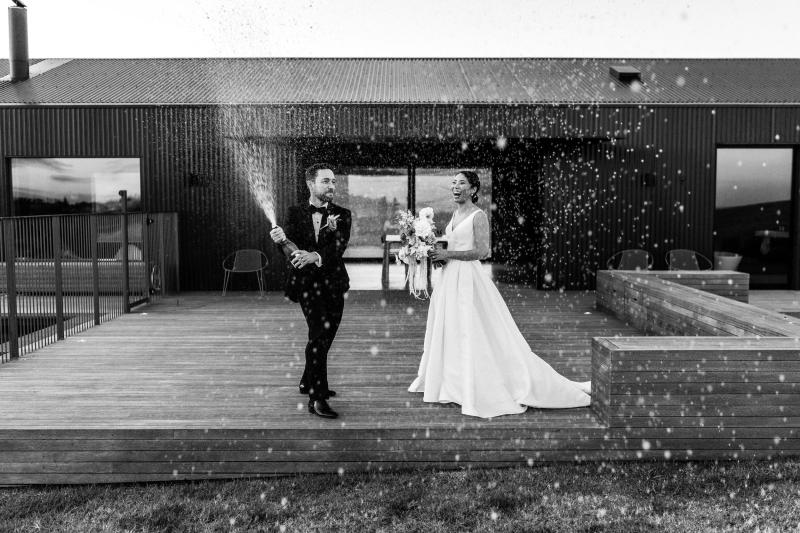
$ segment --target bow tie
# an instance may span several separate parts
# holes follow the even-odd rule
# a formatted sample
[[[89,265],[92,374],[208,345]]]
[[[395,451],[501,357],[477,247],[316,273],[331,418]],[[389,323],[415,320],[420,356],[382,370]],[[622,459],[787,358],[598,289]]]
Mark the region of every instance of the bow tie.
[[[309,204],[309,212],[313,214],[314,213],[319,213],[323,215],[327,214],[327,208],[314,206],[313,204]]]

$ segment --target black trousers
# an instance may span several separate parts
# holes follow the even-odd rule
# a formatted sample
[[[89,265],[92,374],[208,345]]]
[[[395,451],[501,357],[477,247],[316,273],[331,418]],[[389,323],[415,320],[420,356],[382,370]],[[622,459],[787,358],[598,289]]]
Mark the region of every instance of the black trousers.
[[[327,358],[328,352],[338,330],[343,315],[344,295],[340,293],[332,293],[323,288],[319,290],[312,290],[305,292],[300,296],[299,301],[308,326],[308,341],[305,351],[305,369],[299,386],[308,390],[310,399],[315,400],[324,400],[328,398]]]

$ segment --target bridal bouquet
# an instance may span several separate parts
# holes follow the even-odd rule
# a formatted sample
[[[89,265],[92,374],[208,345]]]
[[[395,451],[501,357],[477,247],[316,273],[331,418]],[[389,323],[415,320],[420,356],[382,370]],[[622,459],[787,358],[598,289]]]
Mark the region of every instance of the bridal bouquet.
[[[429,253],[435,246],[437,241],[435,233],[434,213],[432,208],[426,207],[421,210],[417,218],[410,211],[400,212],[397,219],[400,229],[401,246],[396,254],[397,262],[408,265],[407,276],[407,281],[410,293],[418,298],[428,297],[428,260]]]

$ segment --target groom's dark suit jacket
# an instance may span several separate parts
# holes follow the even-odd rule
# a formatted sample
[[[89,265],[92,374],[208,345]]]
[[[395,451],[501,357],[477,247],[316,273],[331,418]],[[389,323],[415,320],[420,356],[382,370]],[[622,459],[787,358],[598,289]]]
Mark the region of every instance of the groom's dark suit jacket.
[[[302,293],[324,287],[332,294],[344,294],[349,288],[349,277],[344,265],[343,256],[349,240],[352,220],[350,211],[329,201],[327,211],[322,217],[318,239],[315,238],[312,216],[308,203],[290,207],[286,223],[283,228],[288,238],[302,250],[319,253],[322,261],[321,267],[311,264],[299,270],[290,266],[287,273],[286,296],[297,303]],[[326,226],[329,215],[339,215],[335,231]]]

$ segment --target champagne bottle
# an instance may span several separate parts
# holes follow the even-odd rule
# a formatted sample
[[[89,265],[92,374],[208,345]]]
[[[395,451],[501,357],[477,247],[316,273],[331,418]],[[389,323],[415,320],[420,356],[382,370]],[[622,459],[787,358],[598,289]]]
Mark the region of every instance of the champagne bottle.
[[[284,254],[287,258],[291,258],[293,253],[299,250],[299,247],[292,241],[286,237],[281,241],[276,244],[282,249]]]

